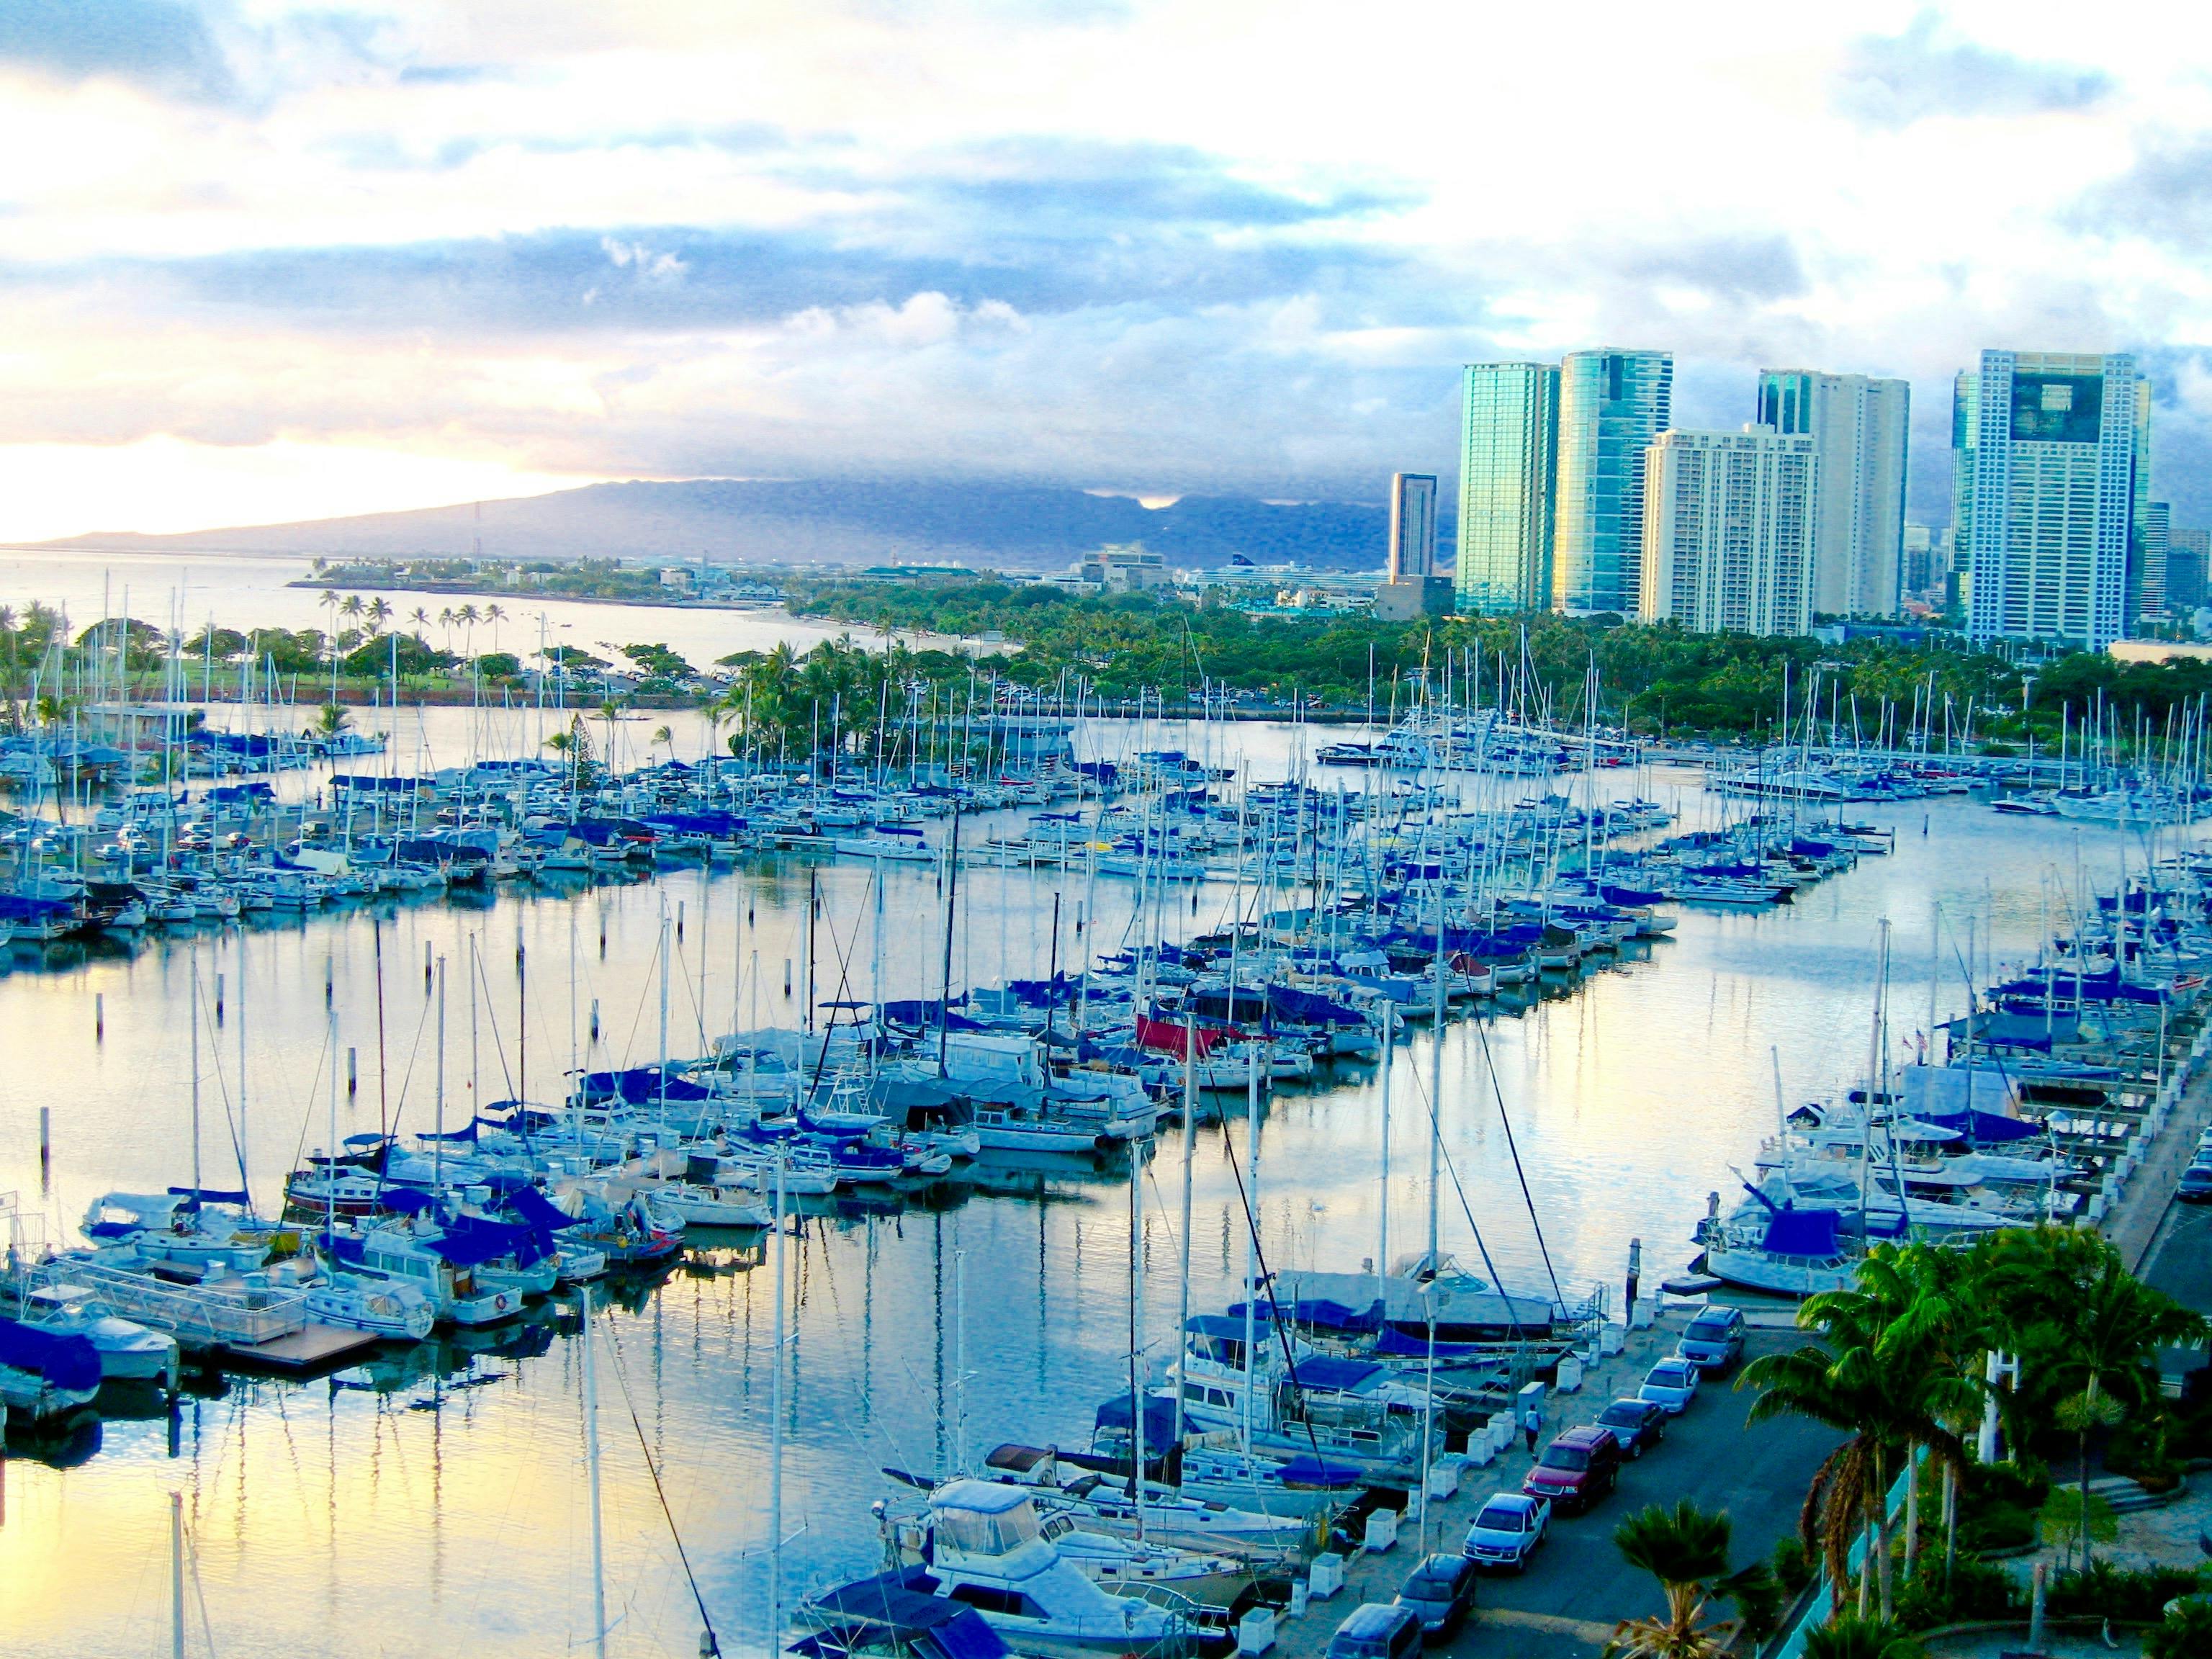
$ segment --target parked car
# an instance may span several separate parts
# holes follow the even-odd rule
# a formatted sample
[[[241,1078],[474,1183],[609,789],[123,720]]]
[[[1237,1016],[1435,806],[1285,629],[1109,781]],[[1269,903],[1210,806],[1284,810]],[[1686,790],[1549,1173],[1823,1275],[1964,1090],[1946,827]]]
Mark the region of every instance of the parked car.
[[[1566,1431],[1552,1440],[1522,1481],[1523,1494],[1548,1498],[1557,1509],[1568,1513],[1582,1512],[1615,1488],[1622,1457],[1620,1443],[1609,1429],[1593,1425]]]
[[[1681,1414],[1693,1401],[1697,1394],[1701,1375],[1698,1366],[1689,1360],[1678,1358],[1665,1359],[1654,1365],[1638,1390],[1639,1398],[1659,1404],[1670,1416]]]
[[[2185,1170],[2179,1179],[2175,1195],[2180,1201],[2194,1203],[2212,1202],[2212,1164],[2194,1164]]]
[[[1660,1443],[1665,1437],[1667,1413],[1663,1407],[1646,1398],[1620,1399],[1610,1403],[1596,1419],[1597,1424],[1612,1431],[1629,1460],[1639,1459],[1647,1449]]]
[[[1692,1361],[1705,1376],[1726,1374],[1741,1357],[1746,1341],[1746,1324],[1742,1313],[1735,1308],[1708,1306],[1693,1317],[1677,1346],[1676,1357]]]
[[[1415,1613],[1426,1638],[1446,1639],[1460,1629],[1475,1604],[1477,1565],[1461,1554],[1437,1553],[1426,1556],[1407,1578],[1394,1603]]]
[[[1480,1566],[1509,1568],[1516,1572],[1525,1571],[1531,1554],[1546,1541],[1551,1512],[1549,1498],[1517,1492],[1500,1492],[1487,1500],[1469,1527],[1462,1544],[1462,1554]]]
[[[1424,1638],[1421,1619],[1411,1609],[1393,1604],[1367,1603],[1358,1607],[1339,1626],[1326,1648],[1326,1659],[1408,1659],[1420,1651]]]

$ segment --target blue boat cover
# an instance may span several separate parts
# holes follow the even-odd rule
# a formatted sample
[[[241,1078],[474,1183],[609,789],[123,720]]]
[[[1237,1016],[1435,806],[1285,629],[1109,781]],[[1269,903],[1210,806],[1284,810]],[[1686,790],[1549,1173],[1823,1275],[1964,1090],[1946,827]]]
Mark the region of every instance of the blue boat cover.
[[[100,1359],[97,1350],[88,1337],[52,1334],[9,1319],[0,1318],[0,1364],[41,1376],[48,1385],[62,1391],[75,1392],[98,1389],[100,1380]]]
[[[1155,1449],[1164,1451],[1172,1445],[1175,1438],[1176,1403],[1172,1399],[1152,1395],[1145,1395],[1144,1439],[1148,1454]],[[1094,1432],[1105,1430],[1127,1432],[1132,1422],[1130,1397],[1126,1392],[1112,1397],[1097,1406],[1094,1416]]]
[[[615,1072],[585,1073],[581,1079],[582,1091],[587,1102],[617,1097],[629,1104],[655,1103],[663,1097],[659,1068],[648,1066]],[[673,1101],[694,1102],[711,1098],[713,1091],[672,1072],[665,1081],[665,1098]]]
[[[1267,990],[1268,1010],[1273,1018],[1306,1024],[1352,1027],[1365,1024],[1365,1016],[1326,997],[1295,988],[1271,984]]]
[[[1394,1358],[1420,1358],[1432,1352],[1439,1358],[1459,1358],[1480,1354],[1481,1345],[1437,1340],[1432,1349],[1425,1331],[1418,1334],[1386,1326],[1379,1334],[1375,1349],[1377,1353]],[[1542,1326],[1548,1323],[1548,1310],[1540,1301],[1532,1297],[1528,1304],[1531,1310],[1530,1324]]]
[[[213,1203],[244,1206],[251,1202],[250,1194],[241,1190],[171,1186],[167,1192],[171,1195],[191,1199],[199,1203]]]
[[[1307,1487],[1329,1488],[1347,1487],[1359,1484],[1360,1472],[1357,1466],[1334,1462],[1306,1454],[1298,1454],[1285,1461],[1279,1468],[1280,1478],[1287,1484]]]
[[[1327,1298],[1305,1298],[1289,1303],[1261,1302],[1256,1310],[1262,1320],[1279,1318],[1317,1329],[1352,1332],[1372,1332],[1382,1327],[1383,1309],[1379,1300],[1358,1308]],[[1231,1306],[1228,1316],[1241,1322],[1245,1309],[1242,1302]]]
[[[533,1264],[546,1254],[532,1229],[463,1215],[444,1226],[435,1245],[442,1259],[456,1267],[475,1267],[512,1255],[522,1267]]]
[[[550,1234],[580,1224],[580,1218],[569,1217],[551,1203],[541,1190],[532,1185],[523,1185],[511,1194],[507,1200],[509,1206],[526,1225]]]
[[[395,1187],[386,1189],[379,1200],[385,1209],[397,1214],[413,1215],[434,1209],[436,1201],[429,1193],[416,1188]]]
[[[1826,1258],[1839,1255],[1838,1212],[1823,1209],[1802,1210],[1792,1208],[1775,1211],[1770,1217],[1762,1247],[1770,1255],[1789,1257]]]
[[[1976,1109],[1945,1115],[1923,1115],[1917,1120],[1937,1127],[1959,1131],[1974,1142],[1997,1144],[2039,1138],[2045,1132],[2041,1124]]]
[[[895,1570],[830,1589],[813,1598],[811,1605],[825,1628],[792,1644],[787,1651],[807,1659],[837,1659],[860,1650],[882,1651],[888,1636],[891,1650],[908,1645],[924,1659],[1004,1659],[1009,1651],[997,1632],[972,1606],[921,1589],[927,1567]]]
[[[1323,1356],[1297,1360],[1293,1367],[1293,1378],[1299,1386],[1337,1391],[1351,1391],[1370,1382],[1384,1372],[1385,1368],[1376,1363]]]

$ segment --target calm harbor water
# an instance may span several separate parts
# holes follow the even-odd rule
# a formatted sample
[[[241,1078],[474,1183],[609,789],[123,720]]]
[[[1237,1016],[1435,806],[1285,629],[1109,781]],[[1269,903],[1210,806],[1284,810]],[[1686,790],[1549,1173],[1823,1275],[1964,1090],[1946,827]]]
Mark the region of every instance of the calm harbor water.
[[[167,1493],[181,1491],[191,1540],[191,1648],[239,1655],[560,1652],[584,1644],[592,1608],[574,1315],[551,1309],[478,1352],[435,1346],[378,1368],[379,1389],[236,1378],[167,1419],[109,1420],[95,1452],[66,1470],[11,1459],[0,1532],[0,1649],[21,1656],[155,1652],[167,1640]],[[1676,935],[1556,999],[1445,1030],[1439,1120],[1448,1165],[1443,1247],[1476,1262],[1475,1231],[1509,1279],[1617,1285],[1633,1237],[1654,1279],[1688,1260],[1692,1224],[1775,1121],[1773,1059],[1793,1099],[1848,1085],[1866,1065],[1881,920],[1892,922],[1893,1024],[1900,1041],[1927,1021],[1934,915],[1946,918],[1936,1004],[1946,1017],[1962,1002],[1957,951],[2021,953],[2074,886],[2077,859],[2112,879],[2113,831],[2000,816],[1959,798],[1869,812],[1898,829],[1897,849],[1761,914],[1683,911]],[[214,1185],[244,1162],[261,1193],[325,1133],[325,972],[360,1077],[339,1131],[431,1124],[436,1009],[423,984],[424,947],[447,962],[447,1115],[459,1122],[477,1097],[550,1094],[574,1051],[592,1064],[650,1062],[659,1045],[659,939],[681,903],[669,1045],[679,1055],[732,1026],[799,1018],[808,865],[791,858],[565,894],[515,887],[479,908],[441,902],[330,914],[201,941],[201,983],[225,975],[224,1026],[203,1060],[203,1168]],[[880,1465],[935,1471],[1000,1440],[1085,1442],[1094,1402],[1125,1385],[1128,1236],[1124,1179],[1014,1171],[895,1214],[846,1207],[807,1218],[790,1243],[784,1471],[789,1591],[872,1568]],[[772,1279],[750,1241],[734,1237],[605,1316],[599,1352],[611,1650],[627,1656],[694,1654],[699,1624],[646,1460],[648,1451],[727,1653],[765,1652]],[[0,1183],[58,1241],[101,1191],[155,1188],[190,1175],[188,1024],[194,947],[168,939],[0,975]],[[1270,1264],[1356,1268],[1377,1250],[1380,1100],[1372,1066],[1277,1094],[1261,1121],[1261,1230]],[[1034,974],[1124,941],[1133,887],[1100,880],[1079,941],[1079,877],[964,870],[955,981]],[[888,995],[935,994],[943,904],[930,872],[890,871],[878,913],[867,869],[823,864],[817,997],[869,997],[878,961]],[[1200,1131],[1194,1158],[1194,1306],[1230,1299],[1243,1254],[1235,1186],[1217,1124]],[[1425,1224],[1425,1146],[1433,1038],[1415,1032],[1394,1076],[1391,1250],[1415,1247]],[[1146,1343],[1162,1353],[1174,1330],[1182,1158],[1171,1129],[1141,1175]],[[1306,732],[1255,725],[1204,738],[1262,778],[1303,766]],[[487,740],[469,710],[429,710],[416,730],[441,763]],[[1662,772],[1639,784],[1698,821],[1717,813],[1689,773]],[[1229,890],[1207,886],[1183,925],[1212,925],[1228,914]],[[36,1146],[38,1108],[52,1109],[54,1164],[42,1181]],[[1535,1210],[1524,1206],[1501,1121],[1503,1102]],[[1106,746],[1160,738],[1100,727],[1085,739]],[[244,1129],[236,1106],[240,1022],[246,1048]]]

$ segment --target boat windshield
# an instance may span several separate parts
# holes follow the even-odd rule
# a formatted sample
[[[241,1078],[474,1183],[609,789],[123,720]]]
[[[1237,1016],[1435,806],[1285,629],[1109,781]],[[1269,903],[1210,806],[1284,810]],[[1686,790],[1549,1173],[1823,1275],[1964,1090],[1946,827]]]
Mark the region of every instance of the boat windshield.
[[[949,1507],[939,1510],[936,1522],[941,1543],[946,1547],[969,1554],[997,1555],[1007,1553],[1040,1535],[1040,1523],[1033,1505],[1026,1503],[997,1515]]]

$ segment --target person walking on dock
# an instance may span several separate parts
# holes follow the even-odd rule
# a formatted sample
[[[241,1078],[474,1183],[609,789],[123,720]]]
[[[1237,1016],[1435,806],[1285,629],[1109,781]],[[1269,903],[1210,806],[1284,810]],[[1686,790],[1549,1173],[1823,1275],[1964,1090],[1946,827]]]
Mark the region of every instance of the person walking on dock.
[[[1540,1407],[1533,1401],[1525,1409],[1522,1420],[1528,1450],[1532,1456],[1535,1452],[1543,1419]]]

